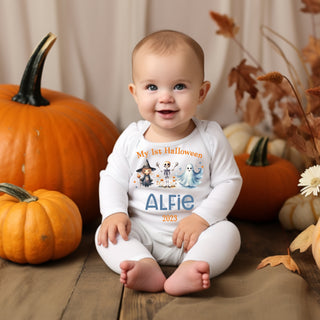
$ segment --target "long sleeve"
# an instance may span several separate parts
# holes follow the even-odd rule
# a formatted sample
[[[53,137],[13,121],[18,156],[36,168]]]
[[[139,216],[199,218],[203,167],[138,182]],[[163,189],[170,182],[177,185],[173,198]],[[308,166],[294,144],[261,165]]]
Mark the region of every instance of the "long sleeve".
[[[227,180],[213,188],[211,192],[206,199],[202,201],[201,205],[193,211],[203,218],[211,225],[217,222],[225,219],[229,213],[238,197],[242,184],[241,179],[237,178],[233,179]]]
[[[114,213],[121,212],[128,214],[128,198],[127,189],[104,170],[100,174],[99,194],[100,202],[100,211],[102,215],[102,220],[103,220],[110,215]]]
[[[211,182],[210,182],[212,190],[209,194],[193,212],[202,217],[211,225],[226,218],[233,206],[240,192],[242,184],[242,179],[231,148],[221,129],[214,123],[210,123],[203,135],[203,139],[206,139],[208,148],[212,156],[210,168],[211,172]]]
[[[120,136],[116,143],[112,152],[108,158],[108,164],[105,170],[100,171],[99,193],[100,209],[103,219],[112,214],[118,212],[128,213],[128,189],[131,172],[128,158],[133,153],[130,149],[134,144],[134,139],[137,132],[135,125],[131,124]]]

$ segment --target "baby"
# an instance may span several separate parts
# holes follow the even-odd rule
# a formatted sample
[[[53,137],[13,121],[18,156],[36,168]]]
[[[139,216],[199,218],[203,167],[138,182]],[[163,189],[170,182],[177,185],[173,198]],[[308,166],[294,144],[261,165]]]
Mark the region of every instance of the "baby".
[[[166,291],[169,295],[179,296],[209,288],[211,283],[210,279],[224,272],[231,264],[240,247],[240,234],[235,225],[226,219],[239,194],[242,182],[232,151],[220,127],[216,122],[195,119],[196,108],[203,103],[210,88],[210,83],[204,80],[204,52],[196,41],[182,33],[168,30],[164,30],[148,35],[137,44],[132,55],[132,71],[133,83],[129,84],[129,90],[136,102],[140,114],[144,120],[133,123],[122,133],[115,145],[105,170],[101,171],[99,193],[102,222],[97,230],[95,239],[97,250],[104,262],[114,271],[120,274],[120,280],[126,287],[142,291],[153,292]],[[179,266],[167,280],[159,265],[168,265]]]

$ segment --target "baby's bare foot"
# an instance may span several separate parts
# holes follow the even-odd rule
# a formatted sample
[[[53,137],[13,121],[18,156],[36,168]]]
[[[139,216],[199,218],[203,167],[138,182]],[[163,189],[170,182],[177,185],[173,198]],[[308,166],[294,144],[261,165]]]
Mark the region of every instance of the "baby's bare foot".
[[[127,287],[136,290],[140,291],[155,292],[163,291],[164,287],[164,283],[166,279],[161,269],[155,260],[148,258],[137,261],[125,261],[121,262],[120,267],[121,268],[120,281],[122,283]]]
[[[164,288],[167,293],[174,296],[179,296],[207,289],[210,287],[210,278],[209,274],[210,270],[208,263],[203,261],[184,261],[177,269],[167,280],[164,285]]]

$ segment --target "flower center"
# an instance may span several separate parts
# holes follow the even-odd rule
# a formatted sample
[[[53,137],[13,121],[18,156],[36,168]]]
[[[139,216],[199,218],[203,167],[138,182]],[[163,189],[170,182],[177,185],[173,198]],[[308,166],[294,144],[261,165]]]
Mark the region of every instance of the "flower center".
[[[310,186],[315,187],[320,185],[320,178],[316,177],[314,179],[313,177],[310,183]]]

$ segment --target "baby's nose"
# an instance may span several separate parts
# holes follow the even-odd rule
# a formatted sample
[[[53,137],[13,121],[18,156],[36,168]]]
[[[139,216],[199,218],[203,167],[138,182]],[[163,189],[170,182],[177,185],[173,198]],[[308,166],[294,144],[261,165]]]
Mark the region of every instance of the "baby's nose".
[[[174,101],[174,99],[172,95],[169,91],[165,90],[166,91],[161,92],[160,97],[159,99],[160,103],[173,103]]]

